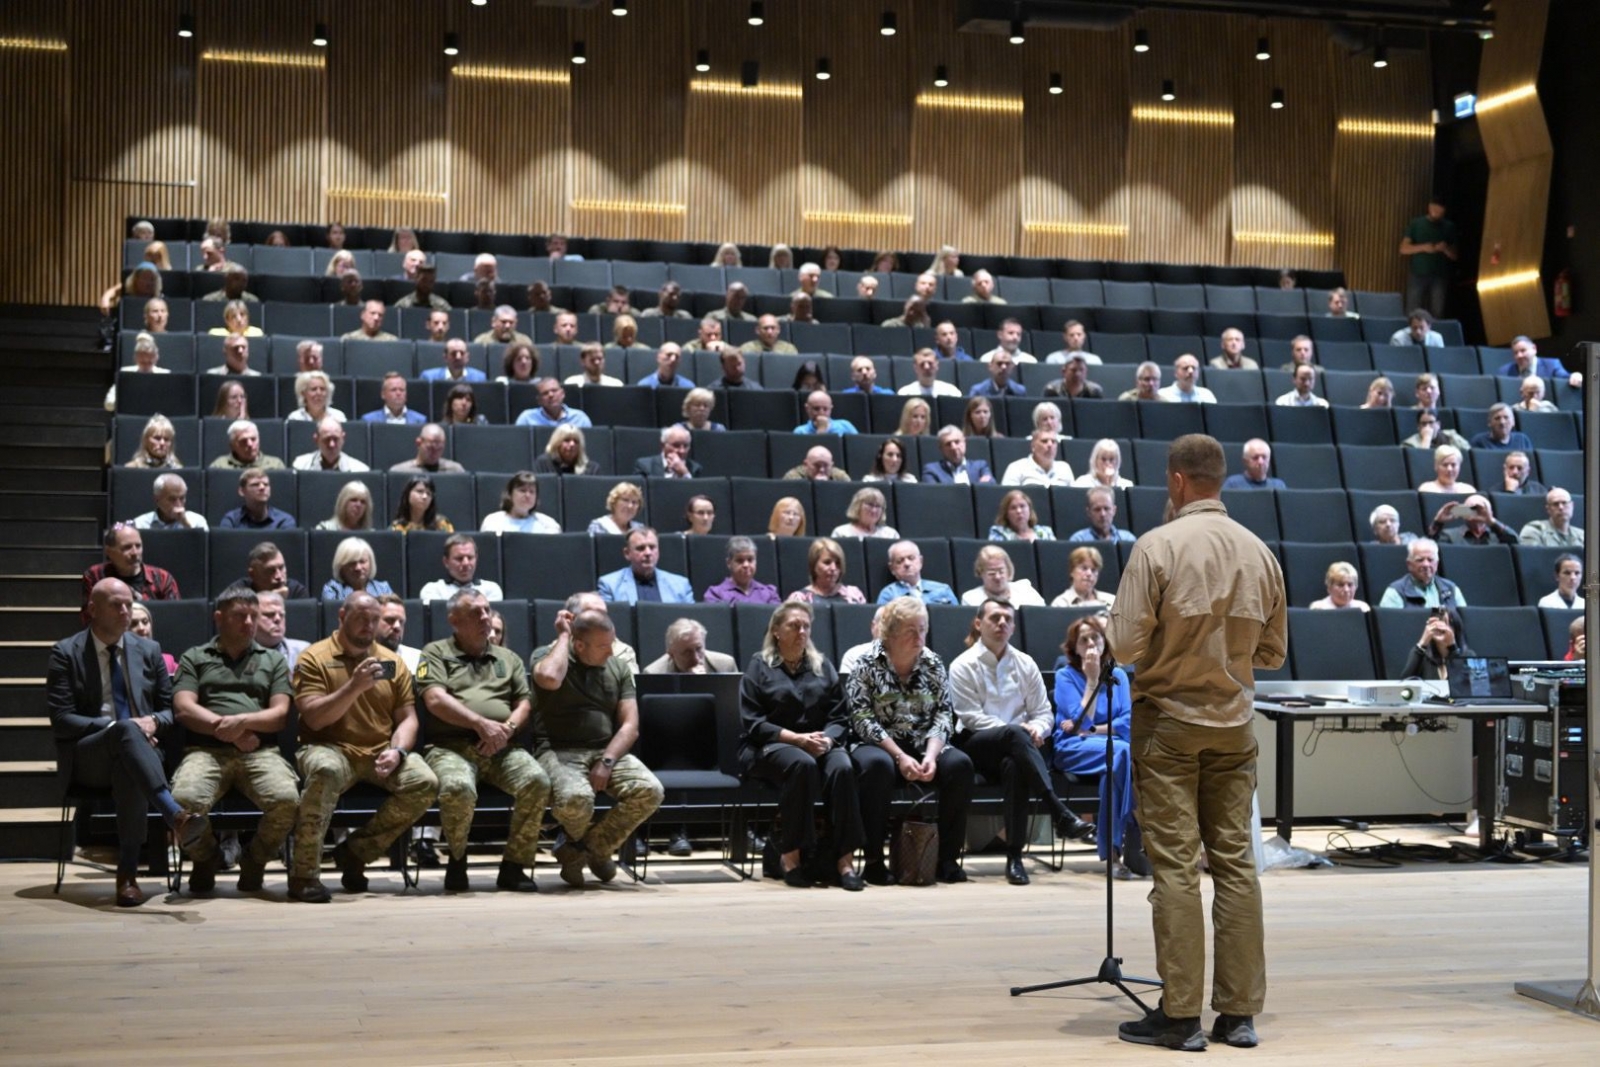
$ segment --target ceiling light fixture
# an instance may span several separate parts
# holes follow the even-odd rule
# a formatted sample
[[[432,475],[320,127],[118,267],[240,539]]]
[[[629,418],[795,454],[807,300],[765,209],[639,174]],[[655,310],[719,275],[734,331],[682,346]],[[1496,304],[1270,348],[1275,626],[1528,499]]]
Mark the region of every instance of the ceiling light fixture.
[[[627,0],[612,0],[611,8],[611,12],[614,16],[621,17],[626,16],[629,12],[628,4]]]
[[[880,35],[887,37],[895,36],[897,32],[897,21],[895,13],[891,11],[886,11],[881,15],[880,26]]]
[[[939,88],[946,88],[949,84],[947,67],[939,64],[936,68],[933,84]]]
[[[816,60],[815,75],[816,80],[823,81],[831,80],[831,60],[827,57],[820,57]]]
[[[711,67],[709,50],[700,48],[697,52],[694,68],[697,72],[705,73],[710,71]]]
[[[1373,54],[1373,67],[1379,69],[1386,68],[1388,64],[1388,57],[1385,39],[1385,28],[1380,24],[1377,28]]]
[[[573,42],[570,59],[571,63],[575,65],[582,65],[587,63],[585,41],[578,40]]]
[[[179,38],[189,39],[195,37],[195,25],[193,15],[188,13],[180,14],[178,32]]]
[[[1060,95],[1064,93],[1063,79],[1061,73],[1051,73],[1049,81],[1049,92],[1053,95]]]
[[[455,56],[460,52],[458,35],[454,32],[447,32],[445,36],[443,50],[444,54],[448,56]]]
[[[764,24],[764,4],[758,0],[752,0],[749,10],[747,21],[749,25],[758,27]]]
[[[1134,41],[1133,50],[1137,53],[1149,53],[1150,47],[1147,30],[1143,29],[1136,29],[1134,36]]]
[[[1275,87],[1272,91],[1270,105],[1273,110],[1282,110],[1285,106],[1285,94],[1283,88]]]
[[[1255,58],[1259,61],[1265,61],[1271,59],[1271,53],[1267,36],[1263,36],[1258,38],[1255,54]]]
[[[1010,23],[1008,38],[1009,42],[1014,45],[1022,45],[1025,41],[1025,33],[1023,20],[1020,18],[1013,18]]]
[[[1164,79],[1162,83],[1161,100],[1169,102],[1176,100],[1175,85],[1173,79]]]
[[[312,43],[316,47],[323,48],[328,47],[329,40],[328,31],[326,24],[320,22],[315,24]]]
[[[756,88],[759,84],[759,62],[755,60],[745,60],[742,65],[741,72],[741,83],[744,88]]]

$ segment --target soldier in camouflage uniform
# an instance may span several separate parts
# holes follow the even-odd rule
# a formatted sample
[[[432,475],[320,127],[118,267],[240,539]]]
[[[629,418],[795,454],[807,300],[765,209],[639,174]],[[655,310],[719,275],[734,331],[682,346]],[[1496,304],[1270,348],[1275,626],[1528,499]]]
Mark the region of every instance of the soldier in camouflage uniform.
[[[514,803],[509,832],[496,884],[499,889],[534,893],[538,888],[530,873],[535,860],[542,817],[550,791],[550,779],[524,745],[516,740],[531,718],[531,695],[526,672],[518,654],[490,642],[492,612],[484,595],[469,589],[457,592],[449,599],[448,616],[454,636],[424,646],[415,679],[426,714],[423,720],[428,740],[425,759],[440,781],[439,801],[444,835],[451,851],[444,881],[446,892],[468,891],[467,852],[479,777],[512,795]]]
[[[618,870],[612,854],[661,804],[664,796],[661,784],[642,762],[628,753],[638,736],[638,711],[632,672],[613,652],[615,629],[606,612],[589,609],[557,613],[555,642],[535,650],[531,658],[533,679],[538,691],[535,728],[536,753],[553,786],[552,814],[563,829],[553,852],[561,865],[561,877],[569,886],[582,886],[584,861],[602,882],[611,882]],[[616,803],[601,821],[592,826],[595,793],[607,792]]]

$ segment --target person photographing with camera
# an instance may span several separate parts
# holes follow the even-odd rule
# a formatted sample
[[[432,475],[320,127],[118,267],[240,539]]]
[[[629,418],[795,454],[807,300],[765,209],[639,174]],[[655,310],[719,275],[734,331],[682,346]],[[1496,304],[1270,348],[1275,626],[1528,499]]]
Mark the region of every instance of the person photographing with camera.
[[[1427,536],[1440,543],[1481,545],[1499,543],[1514,545],[1520,542],[1518,533],[1495,518],[1489,500],[1483,494],[1472,494],[1463,501],[1447,503],[1439,509],[1429,526]],[[1447,523],[1464,523],[1462,527],[1445,529]]]

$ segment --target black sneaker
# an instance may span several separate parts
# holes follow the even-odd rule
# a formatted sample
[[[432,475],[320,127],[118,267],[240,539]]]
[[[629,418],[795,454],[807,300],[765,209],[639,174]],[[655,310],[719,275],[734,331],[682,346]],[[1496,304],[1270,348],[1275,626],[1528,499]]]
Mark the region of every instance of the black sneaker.
[[[1218,1014],[1211,1031],[1212,1040],[1221,1041],[1232,1047],[1247,1048],[1255,1047],[1258,1043],[1258,1038],[1253,1026],[1253,1016]]]
[[[533,893],[538,891],[537,883],[521,865],[513,861],[502,859],[496,882],[496,889],[516,892]]]
[[[453,893],[470,891],[470,882],[468,872],[468,864],[466,856],[458,857],[452,856],[447,863],[444,879],[444,891]]]
[[[866,863],[862,869],[861,876],[864,882],[870,885],[881,886],[887,886],[894,883],[884,861]]]
[[[341,884],[345,891],[352,893],[364,893],[368,891],[369,881],[364,872],[365,864],[350,853],[347,842],[342,842],[334,848],[333,860],[341,875]]]
[[[1136,820],[1130,817],[1124,825],[1123,842],[1123,860],[1132,873],[1141,877],[1149,877],[1152,873],[1152,867],[1142,843],[1142,832]]]
[[[1199,1017],[1171,1018],[1166,1015],[1163,1008],[1159,1005],[1141,1020],[1120,1023],[1118,1036],[1122,1040],[1134,1043],[1158,1046],[1181,1051],[1203,1051],[1207,1046],[1207,1039],[1201,1028]]]
[[[693,849],[686,827],[680,827],[674,833],[666,850],[668,855],[676,857],[687,857],[692,855]]]
[[[969,879],[967,875],[959,863],[953,862],[939,864],[936,880],[941,883],[950,884],[966,883]]]

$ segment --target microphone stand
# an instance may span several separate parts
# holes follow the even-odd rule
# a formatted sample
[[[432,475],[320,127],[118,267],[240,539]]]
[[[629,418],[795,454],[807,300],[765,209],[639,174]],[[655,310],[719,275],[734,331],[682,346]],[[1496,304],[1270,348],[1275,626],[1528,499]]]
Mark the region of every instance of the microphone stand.
[[[1126,983],[1133,983],[1158,988],[1164,984],[1159,980],[1122,974],[1122,960],[1114,952],[1114,863],[1110,860],[1108,839],[1108,857],[1105,870],[1106,952],[1096,974],[1070,979],[1010,988],[1010,995],[1014,997],[1040,991],[1096,983],[1113,985],[1148,1015],[1151,1010]],[[1092,724],[1102,694],[1107,698],[1105,773],[1108,813],[1114,813],[1116,806],[1117,777],[1114,773],[1114,719],[1115,661],[1106,645],[1100,678],[1086,718]],[[1099,826],[1097,833],[1109,833],[1111,827]]]

